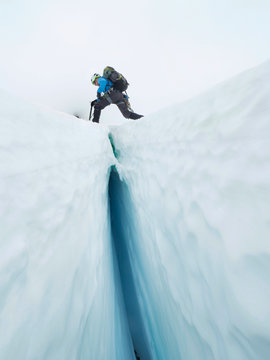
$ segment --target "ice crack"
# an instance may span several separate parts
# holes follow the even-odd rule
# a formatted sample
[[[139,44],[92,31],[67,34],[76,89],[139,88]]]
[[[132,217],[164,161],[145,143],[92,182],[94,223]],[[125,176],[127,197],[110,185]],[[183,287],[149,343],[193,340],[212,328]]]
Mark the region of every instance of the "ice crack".
[[[118,270],[119,269],[121,285],[130,333],[133,341],[134,348],[137,352],[136,359],[151,359],[151,357],[147,340],[143,319],[140,308],[136,288],[136,283],[132,269],[133,265],[132,260],[136,254],[131,254],[129,250],[131,241],[136,241],[136,237],[132,235],[134,227],[134,222],[131,214],[132,202],[129,191],[128,186],[123,179],[121,179],[117,170],[117,166],[113,166],[111,170],[108,187],[110,215],[111,229],[113,244],[115,250]],[[119,156],[119,152],[116,148],[114,143],[112,134],[108,134],[116,160]]]

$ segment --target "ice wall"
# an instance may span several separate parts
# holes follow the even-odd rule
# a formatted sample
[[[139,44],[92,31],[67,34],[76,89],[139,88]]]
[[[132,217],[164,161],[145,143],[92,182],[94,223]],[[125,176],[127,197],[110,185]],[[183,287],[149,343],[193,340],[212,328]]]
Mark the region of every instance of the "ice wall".
[[[109,140],[107,129],[73,117],[25,104],[20,100],[1,92],[0,117],[1,126],[0,139],[0,290],[0,360],[37,360],[134,359],[117,273],[113,269],[113,264],[107,191],[110,169],[115,161]]]
[[[204,360],[268,360],[270,356],[270,160],[269,136],[270,132],[270,63],[268,62],[258,68],[247,71],[192,100],[136,122],[119,127],[111,127],[111,137],[119,163],[116,168],[123,181],[118,183],[118,208],[113,217],[122,218],[120,237],[125,239],[129,263],[122,263],[124,272],[130,265],[135,287],[136,295],[144,325],[145,344],[141,344],[136,334],[136,326],[131,330],[135,339],[135,345],[143,359],[148,359],[146,352],[150,348],[151,359]],[[127,298],[127,308],[133,308],[132,299]],[[127,315],[132,325],[132,312]]]
[[[141,120],[121,126],[106,127],[30,105],[1,92],[0,119],[0,359],[41,360],[134,360],[132,340],[141,360],[268,360],[270,356],[270,242],[270,148],[269,144],[270,126],[270,62],[249,71],[184,104],[170,108]],[[114,147],[115,159],[109,139]]]

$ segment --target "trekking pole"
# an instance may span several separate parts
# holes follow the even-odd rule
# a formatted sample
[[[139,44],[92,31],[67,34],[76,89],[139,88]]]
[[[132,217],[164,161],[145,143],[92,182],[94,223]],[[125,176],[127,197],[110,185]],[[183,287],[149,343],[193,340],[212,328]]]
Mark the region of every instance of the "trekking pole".
[[[92,113],[93,106],[91,102],[90,108],[89,119],[89,121],[91,121]]]

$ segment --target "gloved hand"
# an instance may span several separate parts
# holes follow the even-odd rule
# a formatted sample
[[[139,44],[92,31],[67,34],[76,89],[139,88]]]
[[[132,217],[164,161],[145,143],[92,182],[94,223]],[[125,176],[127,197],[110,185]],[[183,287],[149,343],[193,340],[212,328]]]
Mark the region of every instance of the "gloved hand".
[[[97,102],[97,100],[93,100],[91,103],[92,108],[93,107],[93,105],[94,107]]]
[[[102,97],[103,95],[104,97],[104,95],[103,91],[102,93],[97,92],[97,97],[98,99]]]

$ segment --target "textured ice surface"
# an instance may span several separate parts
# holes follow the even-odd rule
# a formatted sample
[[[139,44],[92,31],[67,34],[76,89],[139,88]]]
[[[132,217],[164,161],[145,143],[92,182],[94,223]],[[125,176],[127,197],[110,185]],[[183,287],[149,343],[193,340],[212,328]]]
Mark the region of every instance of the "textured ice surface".
[[[119,281],[113,270],[113,263],[107,202],[107,189],[110,167],[115,161],[112,152],[107,129],[77,119],[73,117],[28,105],[1,92],[0,119],[1,124],[0,147],[0,273],[0,360],[37,360],[133,359],[133,350],[127,327],[124,308],[119,292]]]
[[[121,237],[125,237],[147,339],[153,359],[172,360],[268,360],[270,356],[270,153],[270,62],[246,72],[200,96],[179,106],[167,109],[142,120],[119,127],[111,127],[112,137],[119,162],[118,171],[124,182],[118,188],[119,198],[118,215],[123,220]],[[137,341],[142,359],[149,359],[145,354],[146,348]]]
[[[118,161],[114,158],[106,126],[91,124],[73,117],[28,105],[1,92],[0,115],[0,360],[134,360],[130,332],[136,349],[143,360],[269,360],[270,356],[270,163],[270,104],[270,62],[258,68],[248,71],[200,96],[181,105],[170,108],[141,120],[124,125],[111,127],[111,137]],[[122,182],[116,172],[109,172],[114,163]],[[108,205],[108,181],[110,196],[110,209]],[[116,252],[112,245],[112,233]]]

